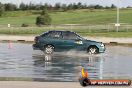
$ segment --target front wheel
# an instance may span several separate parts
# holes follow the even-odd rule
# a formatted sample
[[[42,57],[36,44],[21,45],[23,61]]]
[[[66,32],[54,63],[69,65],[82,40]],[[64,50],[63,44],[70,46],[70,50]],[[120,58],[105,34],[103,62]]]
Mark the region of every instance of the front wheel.
[[[54,51],[54,47],[51,45],[46,45],[44,48],[44,53],[47,54],[52,54]]]
[[[90,46],[87,51],[89,54],[98,54],[99,53],[99,49],[95,46]]]

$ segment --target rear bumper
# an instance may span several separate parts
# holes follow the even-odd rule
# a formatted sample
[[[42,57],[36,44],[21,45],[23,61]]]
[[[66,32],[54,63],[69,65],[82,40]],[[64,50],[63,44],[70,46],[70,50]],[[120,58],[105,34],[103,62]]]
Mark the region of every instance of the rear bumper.
[[[33,46],[32,44],[33,50],[40,50],[40,49],[37,44],[33,44]]]

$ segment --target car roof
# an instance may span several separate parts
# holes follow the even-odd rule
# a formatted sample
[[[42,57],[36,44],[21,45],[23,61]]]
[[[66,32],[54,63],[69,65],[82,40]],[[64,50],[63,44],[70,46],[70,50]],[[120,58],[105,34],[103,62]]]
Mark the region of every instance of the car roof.
[[[50,30],[41,34],[42,35],[46,33],[55,32],[68,32],[75,33],[75,32],[67,30]]]
[[[53,31],[58,32],[72,32],[74,31],[64,30],[51,30],[48,32],[55,32]]]

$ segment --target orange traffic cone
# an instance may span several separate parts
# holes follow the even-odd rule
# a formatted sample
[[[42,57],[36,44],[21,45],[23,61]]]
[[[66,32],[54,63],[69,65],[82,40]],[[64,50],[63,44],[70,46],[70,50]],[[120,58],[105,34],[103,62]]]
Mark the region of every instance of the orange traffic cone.
[[[89,74],[88,76],[88,71],[85,72],[85,77],[88,78]]]
[[[8,49],[12,49],[13,47],[13,46],[11,42],[11,40],[10,42],[9,40]]]

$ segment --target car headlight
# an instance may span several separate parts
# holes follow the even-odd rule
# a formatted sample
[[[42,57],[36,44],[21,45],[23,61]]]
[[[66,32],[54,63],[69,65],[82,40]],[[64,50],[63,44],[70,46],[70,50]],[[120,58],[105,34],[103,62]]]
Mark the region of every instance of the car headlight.
[[[104,47],[104,44],[103,43],[99,46]]]

